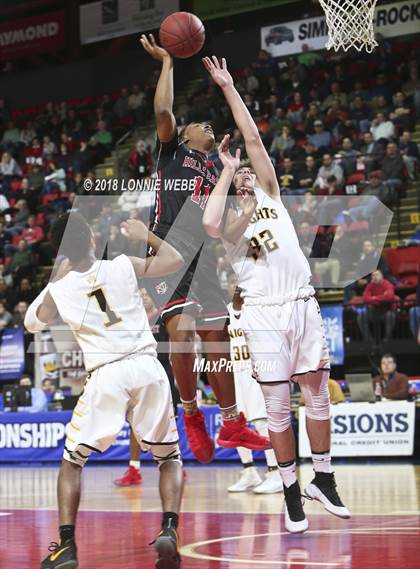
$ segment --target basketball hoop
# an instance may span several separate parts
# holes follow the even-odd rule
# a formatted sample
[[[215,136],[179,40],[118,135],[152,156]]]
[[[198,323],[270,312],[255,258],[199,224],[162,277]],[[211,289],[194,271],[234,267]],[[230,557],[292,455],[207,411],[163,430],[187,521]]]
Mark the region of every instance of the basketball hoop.
[[[370,54],[378,44],[375,37],[373,26],[374,13],[377,0],[319,0],[320,3],[325,13],[329,39],[326,45],[327,50],[332,48],[337,52],[340,48],[346,51],[353,47],[360,52],[363,48]]]

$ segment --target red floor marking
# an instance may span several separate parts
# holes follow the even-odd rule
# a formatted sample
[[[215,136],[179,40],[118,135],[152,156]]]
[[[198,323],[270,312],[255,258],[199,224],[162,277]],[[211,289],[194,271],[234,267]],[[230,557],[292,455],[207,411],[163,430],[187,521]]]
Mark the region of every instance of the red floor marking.
[[[188,548],[197,553],[219,559],[211,560],[183,557],[182,569],[253,569],[274,567],[292,569],[311,569],[335,567],[342,569],[417,569],[420,555],[419,516],[357,516],[347,521],[328,516],[309,516],[310,530],[307,534],[293,536],[285,533],[278,516],[263,514],[196,514],[188,513],[183,515],[180,530],[181,541],[184,546],[214,540],[218,541]],[[126,569],[153,569],[155,557],[153,547],[146,545],[156,537],[160,522],[160,513],[81,512],[78,519],[77,540],[79,549],[80,569],[115,569],[120,566]],[[0,517],[0,530],[2,545],[1,568],[39,569],[40,560],[46,556],[49,541],[57,541],[57,517],[54,512],[38,510],[7,510],[13,515]],[[241,540],[237,536],[249,536]]]

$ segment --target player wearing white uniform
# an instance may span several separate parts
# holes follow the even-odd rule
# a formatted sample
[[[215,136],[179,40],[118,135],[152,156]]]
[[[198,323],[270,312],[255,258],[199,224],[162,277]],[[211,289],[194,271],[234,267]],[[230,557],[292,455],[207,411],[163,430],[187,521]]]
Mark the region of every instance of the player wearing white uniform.
[[[104,452],[114,441],[127,419],[137,439],[145,450],[150,450],[159,466],[161,495],[163,510],[162,530],[156,541],[158,556],[156,567],[178,569],[180,561],[177,546],[176,530],[183,485],[182,464],[168,378],[156,355],[156,345],[138,289],[138,278],[168,274],[179,270],[184,261],[175,249],[149,232],[142,222],[132,220],[125,223],[126,230],[134,223],[138,235],[159,251],[156,256],[147,260],[121,255],[110,261],[101,261],[94,258],[94,240],[89,226],[81,215],[73,213],[61,216],[52,227],[51,240],[58,248],[63,240],[60,251],[67,259],[59,268],[57,274],[30,306],[25,317],[25,327],[33,333],[42,330],[58,314],[73,332],[83,352],[87,375],[84,390],[74,411],[68,431],[63,459],[58,480],[58,499],[60,523],[60,543],[52,545],[51,554],[41,563],[41,569],[71,569],[77,567],[77,550],[75,542],[75,525],[81,490],[81,470],[92,451]]]
[[[212,78],[221,88],[245,141],[246,151],[255,172],[249,167],[239,168],[240,152],[233,158],[229,151],[229,136],[225,137],[219,147],[219,155],[224,167],[218,183],[209,198],[203,221],[209,235],[223,238],[244,297],[244,315],[243,324],[257,380],[261,385],[268,413],[270,438],[275,451],[284,485],[285,503],[285,527],[292,532],[304,532],[309,526],[303,509],[300,488],[296,475],[296,455],[294,434],[291,426],[290,381],[298,381],[306,403],[307,427],[312,453],[315,477],[305,490],[307,496],[321,501],[328,511],[346,519],[351,515],[338,496],[330,456],[331,432],[328,384],[329,370],[327,349],[319,307],[314,297],[314,290],[310,285],[311,274],[309,265],[300,248],[293,224],[281,201],[279,188],[274,169],[255,124],[234,85],[223,58],[221,63],[214,57],[202,60]],[[227,196],[232,181],[235,187],[235,203],[225,213]],[[261,189],[255,188],[257,178]]]
[[[230,338],[230,348],[235,384],[236,399],[238,407],[247,417],[248,421],[253,423],[257,431],[264,436],[268,437],[268,427],[266,405],[260,387],[252,376],[252,365],[242,325],[242,314],[241,310],[243,302],[240,295],[240,290],[236,286],[236,279],[235,274],[231,273],[228,278],[228,292],[233,301],[228,306],[230,324],[228,326],[228,331]],[[270,494],[283,491],[283,487],[274,451],[270,449],[265,451],[266,460],[268,469],[263,482],[253,460],[252,451],[243,447],[238,447],[238,451],[243,467],[243,471],[238,481],[228,488],[228,492],[244,492],[251,488],[255,494]]]

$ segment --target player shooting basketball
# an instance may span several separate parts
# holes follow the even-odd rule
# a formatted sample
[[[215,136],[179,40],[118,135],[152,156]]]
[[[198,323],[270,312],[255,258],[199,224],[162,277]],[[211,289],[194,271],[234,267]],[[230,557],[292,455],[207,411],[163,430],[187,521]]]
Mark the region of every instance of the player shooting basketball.
[[[154,235],[140,221],[128,220],[123,227],[128,231],[135,224],[137,234],[157,250],[156,256],[146,260],[121,254],[111,261],[101,261],[95,258],[93,235],[85,219],[77,212],[61,216],[52,227],[51,241],[67,259],[60,267],[57,274],[30,306],[25,317],[25,326],[32,333],[43,330],[58,314],[71,328],[82,350],[88,374],[84,390],[74,411],[65,445],[64,455],[58,479],[58,499],[60,526],[60,543],[51,544],[50,553],[41,565],[41,569],[75,569],[78,564],[75,537],[75,523],[81,495],[81,471],[92,451],[104,452],[117,437],[127,419],[141,447],[150,450],[159,467],[160,477],[160,491],[163,510],[162,530],[155,542],[158,555],[157,568],[177,569],[180,563],[176,531],[183,486],[182,464],[168,378],[156,357],[156,345],[138,289],[137,279],[146,276],[164,275],[177,271],[183,263],[182,255]],[[61,244],[65,230],[70,237]]]
[[[233,373],[219,363],[229,358],[229,339],[225,323],[228,315],[223,293],[217,277],[217,265],[211,242],[206,235],[202,222],[206,202],[217,181],[218,174],[213,165],[208,162],[208,154],[214,145],[214,135],[211,126],[206,123],[192,123],[186,126],[179,137],[173,110],[174,95],[173,78],[173,58],[167,51],[157,45],[152,35],[143,35],[140,40],[144,48],[151,56],[163,64],[156,90],[154,102],[158,139],[158,153],[157,171],[163,183],[157,199],[153,230],[159,237],[168,241],[178,250],[182,251],[188,269],[182,277],[176,274],[174,279],[157,280],[149,290],[167,328],[172,344],[171,360],[183,406],[186,431],[191,450],[200,462],[209,462],[214,456],[214,444],[206,432],[203,413],[196,406],[197,375],[194,370],[196,321],[200,321],[199,332],[209,361],[215,364],[208,378],[220,405],[223,421],[218,440],[220,446],[235,447],[240,446],[256,450],[264,450],[270,446],[269,440],[248,428],[243,414],[239,414],[236,405]],[[193,188],[186,191],[165,191],[164,181],[181,179],[191,181]],[[217,354],[213,348],[214,344],[221,346]]]
[[[233,157],[229,151],[229,136],[225,137],[219,148],[219,155],[224,167],[220,180],[208,200],[203,222],[211,237],[221,237],[238,279],[244,301],[242,323],[251,357],[265,399],[268,415],[270,438],[275,451],[284,485],[285,503],[285,526],[291,532],[303,532],[309,527],[302,505],[301,492],[296,475],[296,459],[295,440],[291,422],[290,380],[298,383],[305,398],[308,436],[310,440],[315,477],[305,490],[308,497],[319,500],[329,512],[344,518],[351,516],[337,493],[330,455],[331,435],[328,385],[329,371],[329,356],[319,307],[310,284],[311,276],[310,266],[300,247],[293,224],[280,198],[280,191],[273,166],[253,120],[235,87],[224,58],[221,63],[215,56],[204,58],[203,63],[213,80],[222,90],[244,139],[247,153],[253,168],[239,168],[239,156]],[[237,192],[236,203],[225,213],[228,190],[233,181]],[[243,210],[242,203],[255,195],[256,201],[255,212],[251,215]]]

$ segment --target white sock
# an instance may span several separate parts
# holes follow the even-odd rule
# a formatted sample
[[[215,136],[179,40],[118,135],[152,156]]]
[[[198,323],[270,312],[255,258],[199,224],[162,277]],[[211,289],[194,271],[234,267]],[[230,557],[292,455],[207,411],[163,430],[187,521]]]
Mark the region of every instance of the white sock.
[[[255,422],[256,429],[259,434],[268,438],[269,438],[268,425],[268,421],[265,419],[257,419]],[[269,469],[273,469],[278,467],[277,460],[273,449],[269,449],[265,451],[266,462]]]
[[[243,464],[248,464],[253,462],[253,458],[252,451],[249,449],[242,447],[238,447],[237,450],[241,460],[242,465]]]
[[[265,451],[266,462],[269,469],[279,468],[278,467],[278,465],[276,457],[274,452],[271,448]]]
[[[140,468],[140,461],[132,460],[130,460],[129,465],[130,466],[136,468],[138,471]]]
[[[331,473],[331,456],[329,451],[323,453],[312,453],[312,459],[313,463],[314,471],[317,472]]]
[[[284,484],[287,488],[294,484],[297,480],[296,471],[296,463],[294,460],[287,463],[279,463],[279,470]]]

